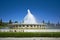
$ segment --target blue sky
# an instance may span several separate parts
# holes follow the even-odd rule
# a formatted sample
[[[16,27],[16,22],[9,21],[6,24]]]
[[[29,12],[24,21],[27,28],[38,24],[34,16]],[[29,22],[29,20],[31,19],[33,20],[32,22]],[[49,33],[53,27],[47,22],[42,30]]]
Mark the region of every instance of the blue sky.
[[[45,20],[45,22],[51,21],[49,22],[53,23],[57,23],[59,21],[60,23],[60,0],[0,0],[0,19],[1,17],[3,21],[6,22],[7,22],[11,19],[13,21],[18,21],[18,22],[22,21],[24,17],[25,17],[27,13],[27,9],[30,9],[31,13],[34,15],[38,22],[42,22],[42,20]]]

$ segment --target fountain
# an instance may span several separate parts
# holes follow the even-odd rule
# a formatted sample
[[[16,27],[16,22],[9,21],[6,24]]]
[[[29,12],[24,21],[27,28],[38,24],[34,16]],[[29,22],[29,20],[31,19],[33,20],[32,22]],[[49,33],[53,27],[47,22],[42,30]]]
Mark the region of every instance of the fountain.
[[[28,12],[24,19],[24,24],[37,24],[37,22],[35,18],[31,13],[29,9],[27,10]]]
[[[20,24],[11,24],[7,25],[12,29],[0,29],[0,32],[12,32],[10,31],[15,32],[60,32],[60,29],[49,29],[46,27],[51,27],[44,23],[42,24],[37,23],[36,19],[35,18],[31,13],[29,9],[27,10],[28,12],[26,16],[25,15],[23,22]]]

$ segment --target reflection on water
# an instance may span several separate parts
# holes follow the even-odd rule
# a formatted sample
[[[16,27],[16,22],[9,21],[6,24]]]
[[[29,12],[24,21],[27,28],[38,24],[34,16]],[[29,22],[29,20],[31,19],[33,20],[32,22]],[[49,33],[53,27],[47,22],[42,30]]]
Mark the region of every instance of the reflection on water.
[[[37,37],[39,38],[35,37],[37,38],[0,38],[0,40],[60,40],[60,38],[55,38],[43,37]]]

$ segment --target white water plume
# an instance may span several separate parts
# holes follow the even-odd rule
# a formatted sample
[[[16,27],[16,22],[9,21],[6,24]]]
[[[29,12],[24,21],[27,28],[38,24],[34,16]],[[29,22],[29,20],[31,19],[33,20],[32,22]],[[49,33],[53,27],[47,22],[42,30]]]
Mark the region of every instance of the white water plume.
[[[34,17],[31,13],[29,9],[27,10],[28,12],[24,19],[24,24],[37,24],[35,17]]]

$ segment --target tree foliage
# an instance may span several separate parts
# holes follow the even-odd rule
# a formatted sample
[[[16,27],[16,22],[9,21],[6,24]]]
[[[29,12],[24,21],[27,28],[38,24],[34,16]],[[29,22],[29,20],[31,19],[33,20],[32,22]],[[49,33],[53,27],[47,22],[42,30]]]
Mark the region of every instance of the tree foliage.
[[[42,22],[43,23],[45,23],[44,19]]]
[[[9,20],[9,24],[12,24],[12,20]]]
[[[15,21],[15,23],[18,23],[18,21]]]
[[[2,24],[2,19],[0,19],[0,27]]]

